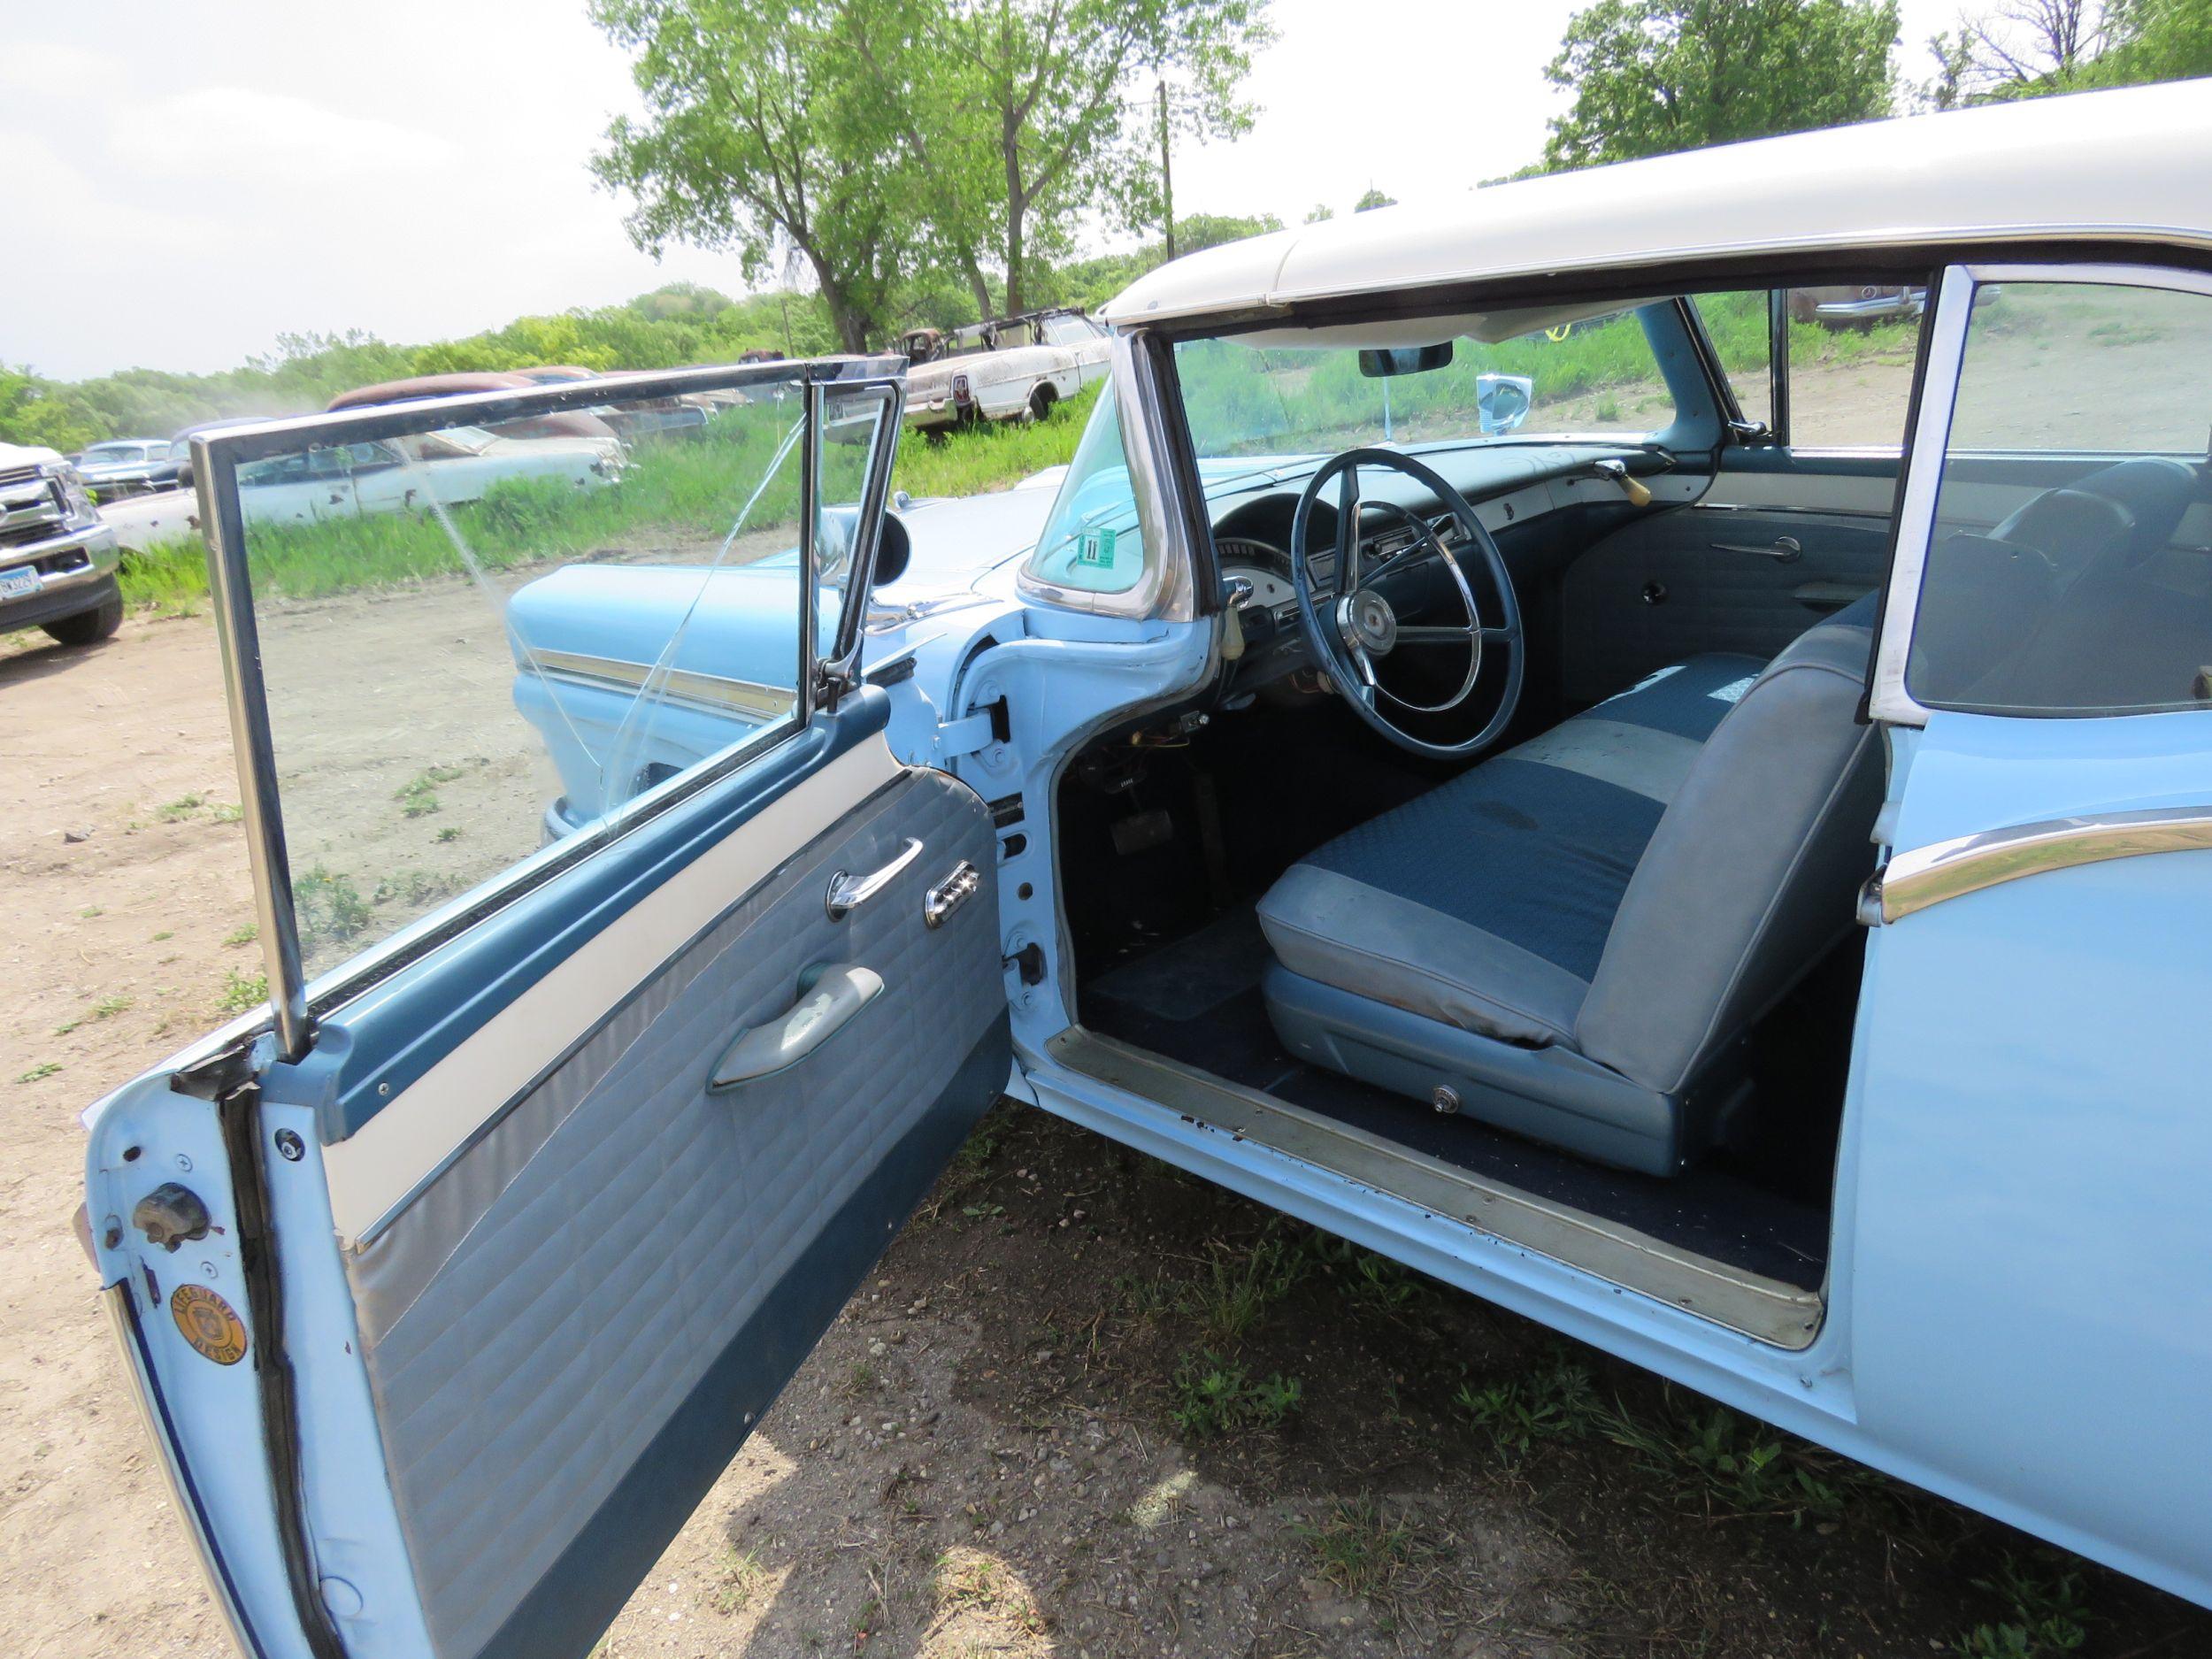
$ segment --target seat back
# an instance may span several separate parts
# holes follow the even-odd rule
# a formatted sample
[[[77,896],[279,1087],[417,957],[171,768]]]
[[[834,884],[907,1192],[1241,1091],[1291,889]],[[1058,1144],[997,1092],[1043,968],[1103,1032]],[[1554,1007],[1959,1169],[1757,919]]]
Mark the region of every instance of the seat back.
[[[1709,1057],[1782,995],[1853,923],[1856,892],[1874,863],[1870,833],[1883,793],[1878,734],[1857,718],[1870,664],[1874,602],[1870,596],[1808,631],[1757,675],[1703,747],[1640,860],[1609,933],[1597,972],[1576,1022],[1580,1052],[1642,1086],[1671,1094],[1686,1088]]]

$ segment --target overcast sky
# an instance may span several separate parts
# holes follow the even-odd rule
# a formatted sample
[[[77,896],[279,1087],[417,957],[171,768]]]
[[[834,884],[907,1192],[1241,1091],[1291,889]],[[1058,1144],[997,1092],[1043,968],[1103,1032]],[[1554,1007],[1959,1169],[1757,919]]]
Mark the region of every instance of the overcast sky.
[[[222,369],[270,350],[279,333],[359,329],[405,343],[465,335],[520,314],[617,302],[679,277],[741,291],[735,258],[679,248],[658,265],[629,246],[618,202],[595,189],[585,164],[610,115],[634,106],[626,62],[584,19],[582,0],[398,0],[340,8],[277,0],[0,0],[0,190],[9,204],[7,246],[0,250],[0,359],[71,380],[133,365],[192,371]],[[1542,78],[1575,0],[1275,0],[1279,42],[1255,64],[1249,91],[1264,112],[1245,141],[1178,152],[1179,211],[1272,212],[1293,223],[1322,201],[1342,211],[1371,183],[1406,201],[1455,193],[1532,160],[1561,100]],[[1916,80],[1928,73],[1923,41],[1952,20],[1954,0],[1905,0],[1903,67]]]

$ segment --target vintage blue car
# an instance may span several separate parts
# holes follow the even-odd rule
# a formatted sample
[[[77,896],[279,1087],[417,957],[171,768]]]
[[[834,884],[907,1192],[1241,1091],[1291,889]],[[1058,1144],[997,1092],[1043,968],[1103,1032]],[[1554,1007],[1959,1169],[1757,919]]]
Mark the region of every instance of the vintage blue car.
[[[990,1100],[1010,1093],[1876,1466],[2200,1601],[2212,1602],[2212,1210],[2201,1190],[2212,1152],[2212,88],[2201,83],[1973,111],[1599,169],[1305,227],[1167,265],[1115,302],[1110,380],[1066,474],[981,505],[888,503],[897,365],[843,358],[545,387],[209,434],[195,449],[234,698],[271,999],[88,1114],[87,1242],[186,1520],[250,1651],[268,1655],[581,1655],[743,1440]],[[239,469],[301,450],[679,396],[713,413],[593,492],[512,488],[427,518],[265,526],[240,511]],[[1792,288],[1925,288],[1926,309],[1847,337],[1791,319]],[[373,603],[330,603],[330,572],[353,571]]]

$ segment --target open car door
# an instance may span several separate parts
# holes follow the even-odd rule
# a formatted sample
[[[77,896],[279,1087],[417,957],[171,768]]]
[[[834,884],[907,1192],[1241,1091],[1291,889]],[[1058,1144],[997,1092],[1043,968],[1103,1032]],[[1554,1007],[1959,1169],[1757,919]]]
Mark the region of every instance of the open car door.
[[[885,743],[887,696],[853,672],[901,409],[894,363],[841,359],[564,385],[282,422],[196,441],[266,963],[267,1003],[90,1112],[87,1215],[108,1304],[185,1517],[245,1649],[258,1655],[583,1655],[692,1510],[1009,1075],[988,810],[949,774],[900,764]],[[241,472],[266,461],[464,426],[501,431],[564,411],[605,425],[588,477],[521,470],[462,504],[295,525],[242,511]],[[431,459],[414,501],[442,502]]]
[[[1870,933],[1842,1170],[1839,1226],[1849,1230],[1833,1303],[1853,1323],[1855,1411],[1898,1471],[2188,1597],[2212,1597],[2212,1419],[2202,1408],[2212,1350],[2212,1209],[2203,1195],[2212,984],[2212,279],[2190,271],[2058,264],[1949,270],[1939,292],[1874,675],[1870,712],[1890,728],[1891,776],[1879,836],[1892,850],[1861,906]]]

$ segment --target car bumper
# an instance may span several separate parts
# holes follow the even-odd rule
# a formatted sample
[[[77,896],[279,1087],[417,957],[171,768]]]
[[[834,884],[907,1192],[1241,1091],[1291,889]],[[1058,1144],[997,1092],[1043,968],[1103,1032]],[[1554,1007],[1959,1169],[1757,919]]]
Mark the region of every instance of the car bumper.
[[[37,541],[0,548],[0,573],[35,569],[40,577],[37,592],[0,599],[0,633],[58,620],[97,608],[115,595],[119,554],[113,529],[103,524],[87,530],[69,532]]]
[[[1832,326],[1912,319],[1919,316],[1924,308],[1924,296],[1903,295],[1820,303],[1814,311],[1816,320]]]
[[[949,397],[937,400],[909,401],[905,408],[906,423],[912,428],[921,430],[949,428],[958,424],[961,418],[961,409]]]

